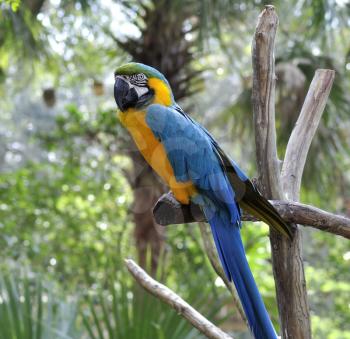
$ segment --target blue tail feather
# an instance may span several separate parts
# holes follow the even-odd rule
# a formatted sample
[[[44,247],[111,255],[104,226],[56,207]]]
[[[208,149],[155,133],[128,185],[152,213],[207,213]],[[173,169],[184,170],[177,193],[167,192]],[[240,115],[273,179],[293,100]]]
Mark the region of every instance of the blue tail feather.
[[[204,213],[209,216],[210,215],[209,221],[219,256],[225,272],[229,280],[234,282],[240,299],[251,329],[256,339],[276,339],[277,336],[261,297],[248,264],[240,234],[240,221],[239,217],[233,224],[229,212],[224,210],[213,211],[213,209],[207,205],[204,209]]]

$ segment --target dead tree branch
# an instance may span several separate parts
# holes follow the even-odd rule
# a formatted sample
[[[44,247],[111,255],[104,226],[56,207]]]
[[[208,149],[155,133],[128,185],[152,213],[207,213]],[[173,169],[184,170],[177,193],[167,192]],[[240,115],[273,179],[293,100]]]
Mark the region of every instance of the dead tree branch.
[[[350,219],[344,216],[333,214],[313,206],[291,201],[270,200],[270,202],[287,222],[295,223],[314,228],[350,239]],[[206,221],[204,215],[198,206],[194,204],[186,205],[181,205],[175,198],[171,192],[162,195],[154,208],[153,212],[156,222],[163,226],[178,224]],[[257,221],[257,219],[243,211],[242,220],[247,221]]]
[[[260,188],[264,196],[270,199],[284,199],[282,188],[277,155],[275,123],[275,104],[274,95],[275,91],[274,44],[278,22],[278,18],[273,6],[266,6],[259,18],[252,46],[253,80],[252,98],[253,106],[255,129],[256,155],[258,167]],[[296,229],[292,242],[271,229],[270,234],[273,268],[276,287],[276,292],[281,328],[282,338],[307,339],[311,338],[310,318],[301,246],[301,237],[300,230]]]
[[[131,259],[125,259],[126,266],[133,277],[144,289],[173,308],[183,317],[208,338],[217,339],[231,339],[233,338],[213,324],[190,305],[174,292],[164,285],[152,278],[139,266]]]
[[[296,126],[289,141],[281,176],[276,165],[277,161],[274,107],[274,89],[275,85],[274,60],[274,40],[276,32],[278,19],[273,6],[267,6],[260,16],[253,42],[253,106],[255,123],[256,143],[256,153],[262,193],[270,199],[282,199],[286,196],[293,200],[298,200],[302,173],[309,148],[323,111],[333,82],[334,73],[330,71],[318,71],[312,83]],[[276,291],[283,338],[311,338],[310,318],[302,254],[301,237],[301,231],[297,228],[292,242],[271,230],[270,237],[272,252],[273,268],[276,285]]]
[[[300,114],[290,137],[287,147],[281,173],[282,186],[288,200],[298,201],[302,177],[307,155],[313,138],[315,134],[323,112],[333,83],[335,74],[334,70],[320,69],[316,71],[312,81]]]
[[[311,338],[311,331],[309,310],[303,265],[301,231],[298,227],[291,244],[288,240],[274,234],[272,234],[271,239],[277,295],[284,338]],[[299,117],[289,140],[283,165],[281,175],[281,181],[285,196],[290,200],[298,201],[299,199],[301,181],[305,163],[310,146],[323,112],[333,83],[334,75],[334,71],[328,70],[317,70],[311,84]]]
[[[275,80],[276,82],[274,51],[275,39],[278,23],[278,18],[273,6],[265,6],[265,8],[259,17],[253,41],[252,50],[253,80],[252,102],[254,115],[257,161],[258,169],[264,169],[259,171],[259,182],[260,188],[263,193],[268,193],[267,196],[279,199],[283,199],[282,189],[280,181],[279,167],[277,154],[275,122]]]
[[[291,201],[274,201],[270,200],[270,201],[285,220],[292,223],[296,223],[305,226],[309,226],[314,228],[350,239],[350,219],[344,216],[333,214],[313,206]]]

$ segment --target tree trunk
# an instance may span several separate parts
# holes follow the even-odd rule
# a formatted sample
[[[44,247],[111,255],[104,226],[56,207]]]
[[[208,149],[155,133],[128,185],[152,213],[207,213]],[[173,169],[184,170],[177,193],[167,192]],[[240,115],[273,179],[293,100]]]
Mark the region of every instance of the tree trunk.
[[[141,5],[143,10],[138,16],[143,25],[139,27],[142,34],[138,40],[132,39],[125,41],[120,41],[117,37],[113,37],[117,44],[132,56],[133,61],[140,62],[156,68],[163,73],[169,82],[176,100],[190,96],[189,86],[198,78],[200,72],[191,70],[191,62],[194,58],[190,49],[194,43],[186,41],[183,26],[184,21],[192,14],[186,11],[176,12],[170,9],[175,3],[166,0],[164,1],[154,1],[147,5]],[[147,247],[152,249],[152,270],[156,268],[158,258],[163,242],[163,231],[153,220],[152,209],[158,198],[164,191],[165,187],[161,184],[160,180],[145,161],[139,156],[132,154],[132,159],[135,173],[133,182],[134,194],[134,201],[133,218],[135,222],[135,240],[137,245],[140,266],[145,267]]]
[[[133,190],[134,200],[132,208],[133,217],[135,224],[134,235],[137,247],[138,255],[138,260],[142,268],[146,266],[147,254],[150,250],[151,258],[151,271],[153,275],[156,271],[159,257],[164,241],[164,228],[160,226],[154,221],[152,209],[158,198],[165,190],[164,186],[148,164],[144,160],[140,154],[134,153],[132,157],[134,177],[133,180]]]

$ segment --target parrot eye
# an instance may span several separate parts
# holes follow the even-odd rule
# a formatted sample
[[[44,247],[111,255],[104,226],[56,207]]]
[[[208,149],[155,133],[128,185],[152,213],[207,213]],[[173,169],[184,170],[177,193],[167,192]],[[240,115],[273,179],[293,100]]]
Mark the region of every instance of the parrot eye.
[[[142,73],[138,74],[135,74],[130,77],[130,79],[131,83],[136,85],[139,86],[146,86],[147,84],[147,77]]]
[[[141,74],[137,74],[137,80],[145,80],[146,78],[146,77],[142,72]]]

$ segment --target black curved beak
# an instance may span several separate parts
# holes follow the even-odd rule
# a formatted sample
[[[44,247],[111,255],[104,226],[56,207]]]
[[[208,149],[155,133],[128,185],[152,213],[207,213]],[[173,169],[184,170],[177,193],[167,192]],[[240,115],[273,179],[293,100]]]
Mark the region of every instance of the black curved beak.
[[[115,82],[114,89],[114,97],[119,109],[122,111],[124,111],[131,107],[135,107],[138,101],[138,97],[137,93],[135,89],[130,87],[127,81],[120,77],[117,77]]]

